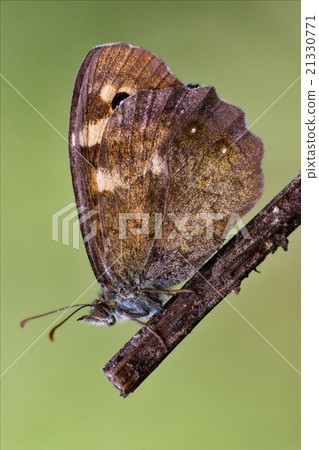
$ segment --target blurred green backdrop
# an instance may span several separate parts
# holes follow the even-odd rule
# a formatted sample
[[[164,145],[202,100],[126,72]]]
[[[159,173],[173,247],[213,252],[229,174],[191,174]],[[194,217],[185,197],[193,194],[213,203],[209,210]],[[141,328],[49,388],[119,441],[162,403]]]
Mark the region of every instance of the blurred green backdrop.
[[[2,81],[2,168],[3,206],[2,343],[2,449],[153,449],[201,449],[286,450],[300,449],[300,376],[247,322],[223,301],[143,384],[134,394],[123,400],[102,372],[101,367],[139,328],[131,322],[111,328],[91,327],[72,321],[58,332],[53,345],[45,332],[53,316],[36,321],[21,331],[18,324],[24,317],[73,303],[95,280],[82,244],[79,251],[51,240],[51,215],[74,200],[70,176],[66,141],[69,107],[75,77],[83,57],[95,45],[112,42],[126,42],[149,49],[164,60],[182,81],[215,86],[220,96],[243,109],[253,132],[263,140],[265,149],[264,161],[265,189],[262,199],[245,220],[249,220],[295,176],[299,168],[300,80],[278,98],[300,75],[300,2],[122,1],[9,1],[2,3],[2,74],[59,132],[52,128],[6,81]],[[243,283],[240,295],[227,297],[259,332],[299,370],[300,366],[300,230],[290,237],[289,251],[278,250],[259,267],[261,274],[254,273]],[[96,282],[81,298],[81,302],[91,301],[99,290]]]

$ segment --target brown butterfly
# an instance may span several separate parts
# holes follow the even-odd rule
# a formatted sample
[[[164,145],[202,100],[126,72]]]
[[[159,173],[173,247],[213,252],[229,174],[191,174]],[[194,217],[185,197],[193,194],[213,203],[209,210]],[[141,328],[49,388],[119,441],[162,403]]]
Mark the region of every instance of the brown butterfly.
[[[102,288],[100,295],[91,305],[74,305],[82,307],[91,306],[91,313],[77,320],[102,325],[113,325],[117,319],[129,318],[136,321],[161,311],[162,294],[180,293],[169,288],[192,276],[223,242],[230,227],[229,222],[232,216],[241,217],[253,207],[262,194],[263,176],[261,171],[262,143],[246,127],[244,114],[240,109],[219,99],[214,88],[183,84],[172,74],[164,63],[149,51],[121,43],[100,46],[92,49],[83,61],[76,79],[71,105],[69,135],[69,150],[72,179],[82,232],[88,256],[95,275]],[[83,220],[83,211],[92,211],[96,214]]]

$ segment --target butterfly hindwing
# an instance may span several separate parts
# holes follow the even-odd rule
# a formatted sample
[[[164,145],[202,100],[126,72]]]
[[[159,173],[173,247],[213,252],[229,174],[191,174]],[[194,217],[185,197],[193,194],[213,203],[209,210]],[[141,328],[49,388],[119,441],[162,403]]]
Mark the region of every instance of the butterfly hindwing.
[[[214,88],[205,87],[192,89],[182,86],[177,86],[155,91],[145,90],[127,99],[114,111],[104,131],[98,165],[98,200],[106,262],[111,254],[113,260],[120,257],[120,262],[115,264],[114,271],[120,279],[131,285],[167,288],[191,276],[218,247],[223,242],[231,214],[242,216],[251,209],[262,193],[263,178],[260,166],[263,151],[261,141],[246,129],[244,113],[238,108],[219,99]],[[215,222],[213,233],[208,236],[207,232],[214,214],[223,215]]]

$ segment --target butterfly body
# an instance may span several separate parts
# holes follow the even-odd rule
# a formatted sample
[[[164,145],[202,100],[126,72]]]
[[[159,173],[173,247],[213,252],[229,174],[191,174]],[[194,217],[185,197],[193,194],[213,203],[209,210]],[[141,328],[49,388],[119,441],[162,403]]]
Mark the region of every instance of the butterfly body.
[[[127,289],[117,288],[117,290],[111,290],[105,287],[100,293],[98,299],[94,300],[91,306],[91,315],[86,315],[78,319],[80,321],[97,325],[105,325],[107,326],[114,325],[116,321],[121,321],[125,319],[132,318],[137,319],[150,317],[152,315],[161,311],[160,302],[150,298],[148,294],[139,292],[137,288]]]

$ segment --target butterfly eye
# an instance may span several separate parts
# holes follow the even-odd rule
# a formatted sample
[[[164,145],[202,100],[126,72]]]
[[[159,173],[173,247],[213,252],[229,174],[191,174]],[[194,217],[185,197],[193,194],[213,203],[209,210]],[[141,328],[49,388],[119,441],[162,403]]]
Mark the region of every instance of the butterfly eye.
[[[114,111],[118,106],[119,106],[122,101],[129,97],[129,94],[125,92],[118,92],[114,97],[112,101],[112,105],[111,105]]]

